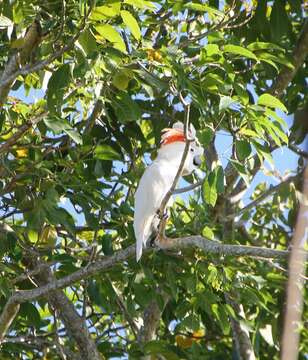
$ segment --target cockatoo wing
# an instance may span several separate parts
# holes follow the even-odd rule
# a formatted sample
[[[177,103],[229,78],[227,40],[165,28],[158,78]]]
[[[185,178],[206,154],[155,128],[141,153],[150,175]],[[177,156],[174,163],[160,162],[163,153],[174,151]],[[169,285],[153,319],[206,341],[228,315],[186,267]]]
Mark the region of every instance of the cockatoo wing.
[[[135,195],[134,229],[136,240],[136,258],[138,262],[142,254],[142,250],[150,236],[153,234],[153,223],[158,221],[155,221],[156,213],[167,190],[159,166],[154,161],[146,170],[141,178],[137,189]]]

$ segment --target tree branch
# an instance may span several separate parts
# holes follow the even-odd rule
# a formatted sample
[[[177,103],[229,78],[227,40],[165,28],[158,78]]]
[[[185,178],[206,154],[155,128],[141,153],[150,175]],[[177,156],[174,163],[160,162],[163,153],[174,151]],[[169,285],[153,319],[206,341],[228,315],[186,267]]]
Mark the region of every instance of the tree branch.
[[[291,150],[295,153],[307,159],[308,157],[308,153],[297,146],[293,144],[289,144],[288,147]]]
[[[154,339],[155,339],[155,335],[163,310],[158,305],[156,299],[153,299],[149,304],[144,311],[143,320],[143,325],[139,333],[139,340],[143,343],[145,343]],[[165,307],[169,299],[169,296],[165,293],[160,290],[162,289],[157,289],[157,293],[161,294],[163,298],[164,304],[163,308]]]
[[[278,75],[275,82],[272,85],[269,92],[275,96],[280,97],[283,93],[283,92],[287,87],[294,77],[300,67],[304,62],[308,53],[308,19],[306,19],[301,33],[295,48],[293,52],[293,64],[294,68],[291,69],[287,67],[283,68]]]
[[[1,154],[9,150],[32,126],[37,124],[40,121],[46,116],[47,112],[44,112],[39,115],[19,127],[19,128],[6,142],[1,145],[0,146],[0,154]]]
[[[298,180],[301,175],[302,177],[302,173],[297,174],[297,175],[289,177],[285,180],[278,184],[279,185],[272,186],[256,199],[237,212],[229,215],[220,220],[224,221],[224,222],[232,220],[236,217],[237,217],[244,213],[244,212],[254,208],[264,200],[271,195],[276,192],[285,185]]]
[[[249,337],[249,332],[242,326],[240,322],[232,317],[229,317],[230,319],[233,336],[235,345],[237,352],[238,358],[241,360],[254,360],[256,359],[251,341]],[[242,306],[235,302],[229,294],[225,292],[224,296],[226,301],[233,309],[236,314],[244,314]]]
[[[299,342],[300,333],[299,329],[301,321],[303,305],[303,289],[304,281],[303,277],[305,273],[306,262],[307,258],[307,252],[303,251],[306,246],[308,238],[308,206],[307,202],[308,196],[308,165],[304,173],[303,197],[303,201],[301,202],[294,234],[291,244],[291,252],[289,262],[289,273],[287,289],[287,295],[286,310],[282,342],[282,360],[295,360],[298,358]]]
[[[119,251],[112,256],[97,260],[88,266],[81,269],[67,276],[57,280],[52,280],[47,284],[37,288],[29,290],[23,290],[15,292],[9,299],[4,308],[0,317],[0,345],[7,330],[17,313],[16,307],[20,304],[28,301],[32,301],[46,295],[52,291],[66,287],[76,282],[89,277],[102,271],[107,271],[111,269],[117,264],[122,263],[132,257],[135,253],[135,245],[131,245],[125,249]],[[260,247],[237,245],[222,244],[217,241],[212,241],[198,235],[174,239],[168,239],[161,248],[168,249],[182,249],[194,247],[204,250],[205,253],[209,254],[223,256],[246,257],[259,258],[257,257],[284,259],[289,255],[289,251],[283,250],[278,250]],[[149,248],[144,253],[152,252],[154,250]]]
[[[102,359],[88,330],[85,320],[80,317],[74,306],[60,289],[47,293],[47,300],[57,312],[71,338],[74,339],[80,353],[82,359],[87,360],[100,360]],[[40,286],[56,281],[49,267],[42,272],[39,273],[35,278],[38,282]],[[41,264],[35,259],[31,259],[36,266]]]
[[[41,27],[39,22],[36,18],[28,29],[24,38],[22,39],[23,41],[22,47],[9,59],[2,73],[0,83],[5,79],[10,78],[9,81],[4,82],[4,84],[0,86],[0,107],[2,107],[6,99],[12,85],[16,77],[10,79],[11,75],[17,72],[20,64],[24,64],[28,61],[30,54],[34,52],[34,51],[41,41]]]
[[[205,180],[200,180],[202,181],[198,181],[198,182],[183,188],[177,189],[176,189],[172,192],[173,196],[175,194],[179,194],[193,190],[198,187],[202,186],[202,185],[204,181]]]
[[[0,345],[3,341],[3,339],[9,329],[9,328],[11,324],[15,318],[19,310],[21,302],[18,302],[16,298],[15,300],[14,295],[8,300],[1,314],[0,319]]]
[[[20,75],[26,75],[30,73],[38,71],[42,69],[51,63],[56,59],[72,48],[77,40],[84,29],[86,25],[86,21],[91,12],[92,4],[88,11],[85,15],[82,21],[81,25],[76,33],[67,44],[44,60],[39,61],[33,64],[29,64],[18,69],[19,64],[18,59],[18,54],[13,56],[9,61],[1,76],[0,81],[0,107],[3,106],[10,89],[15,79]]]
[[[142,345],[156,338],[156,333],[163,311],[169,300],[169,295],[164,292],[159,288],[155,291],[162,296],[163,300],[163,308],[161,309],[158,305],[157,300],[154,298],[149,304],[144,311],[143,316],[143,325],[139,331],[138,340]],[[143,357],[143,360],[151,360],[151,355]]]

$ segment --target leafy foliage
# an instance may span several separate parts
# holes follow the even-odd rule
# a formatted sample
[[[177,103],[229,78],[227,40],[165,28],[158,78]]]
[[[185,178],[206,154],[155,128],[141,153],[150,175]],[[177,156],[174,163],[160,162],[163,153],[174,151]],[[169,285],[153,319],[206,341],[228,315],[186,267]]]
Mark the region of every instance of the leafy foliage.
[[[271,92],[271,86],[283,68],[294,69],[292,54],[303,20],[302,1],[208,1],[204,2],[131,0],[117,1],[44,1],[4,0],[0,5],[0,66],[2,72],[13,55],[23,55],[23,36],[36,19],[41,25],[36,45],[19,64],[30,68],[41,61],[48,61],[43,67],[19,74],[0,113],[0,212],[1,294],[0,303],[2,310],[13,290],[32,289],[36,283],[35,276],[22,276],[34,269],[29,257],[35,256],[43,263],[52,264],[56,279],[68,276],[99,258],[107,257],[135,243],[132,224],[134,191],[149,158],[158,148],[162,129],[184,118],[179,93],[191,102],[191,120],[205,149],[210,149],[219,134],[227,134],[232,140],[232,149],[226,166],[208,153],[201,167],[204,176],[203,187],[174,202],[167,230],[170,236],[199,234],[231,244],[254,245],[280,249],[288,248],[294,225],[298,203],[296,185],[288,183],[255,207],[239,213],[243,205],[240,200],[228,201],[250,185],[265,160],[273,164],[272,154],[275,149],[290,146],[290,138],[280,111],[291,114],[305,105],[304,67],[300,68],[281,100]],[[105,359],[123,356],[138,360],[143,354],[162,355],[168,359],[220,359],[226,356],[238,358],[232,335],[231,318],[246,326],[256,355],[261,359],[278,359],[280,344],[286,275],[276,263],[260,259],[215,257],[190,248],[180,253],[151,252],[138,263],[133,259],[114,266],[108,271],[75,283],[65,289],[65,294],[84,317],[99,351]],[[59,359],[56,342],[73,351],[77,348],[63,327],[56,312],[43,297],[36,301],[22,304],[17,318],[12,325],[1,350],[3,359]],[[143,345],[137,342],[129,320],[138,320],[154,298],[162,312],[155,338]],[[307,325],[301,331],[301,360],[308,351]],[[250,201],[254,201],[269,188],[263,181],[257,185],[251,195]],[[240,304],[242,312],[236,312],[226,297]],[[28,122],[34,122],[19,137],[17,132]],[[65,51],[50,61],[49,57],[65,47]],[[190,184],[199,180],[192,176],[186,179]],[[238,213],[239,217],[227,220],[230,215]],[[43,120],[35,121],[44,112]]]

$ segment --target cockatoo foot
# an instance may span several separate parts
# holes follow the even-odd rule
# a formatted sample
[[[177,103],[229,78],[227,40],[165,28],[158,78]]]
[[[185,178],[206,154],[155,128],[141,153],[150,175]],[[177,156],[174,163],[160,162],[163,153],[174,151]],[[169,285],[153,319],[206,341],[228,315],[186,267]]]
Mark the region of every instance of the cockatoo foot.
[[[146,244],[147,247],[155,248],[156,246],[155,241],[157,236],[157,232],[153,233],[152,234],[148,240]]]
[[[168,212],[166,209],[161,218],[161,220],[167,220],[169,216],[168,213]],[[161,211],[157,210],[156,215],[158,218],[159,220],[160,218],[160,212]]]

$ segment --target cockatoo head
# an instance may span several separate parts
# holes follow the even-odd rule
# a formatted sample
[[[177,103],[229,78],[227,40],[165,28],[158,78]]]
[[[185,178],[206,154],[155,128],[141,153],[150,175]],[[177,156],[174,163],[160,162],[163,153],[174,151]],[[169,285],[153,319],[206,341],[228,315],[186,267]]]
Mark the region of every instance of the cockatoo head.
[[[170,161],[175,161],[179,162],[181,160],[184,150],[185,146],[185,142],[184,125],[180,122],[176,122],[172,128],[163,129],[163,133],[161,139],[161,147],[159,151],[158,155]],[[184,176],[192,173],[195,169],[201,165],[201,156],[203,153],[203,149],[200,145],[196,137],[196,131],[193,125],[191,123],[188,132],[188,139],[194,139],[190,144],[189,149],[184,166],[183,173]]]

